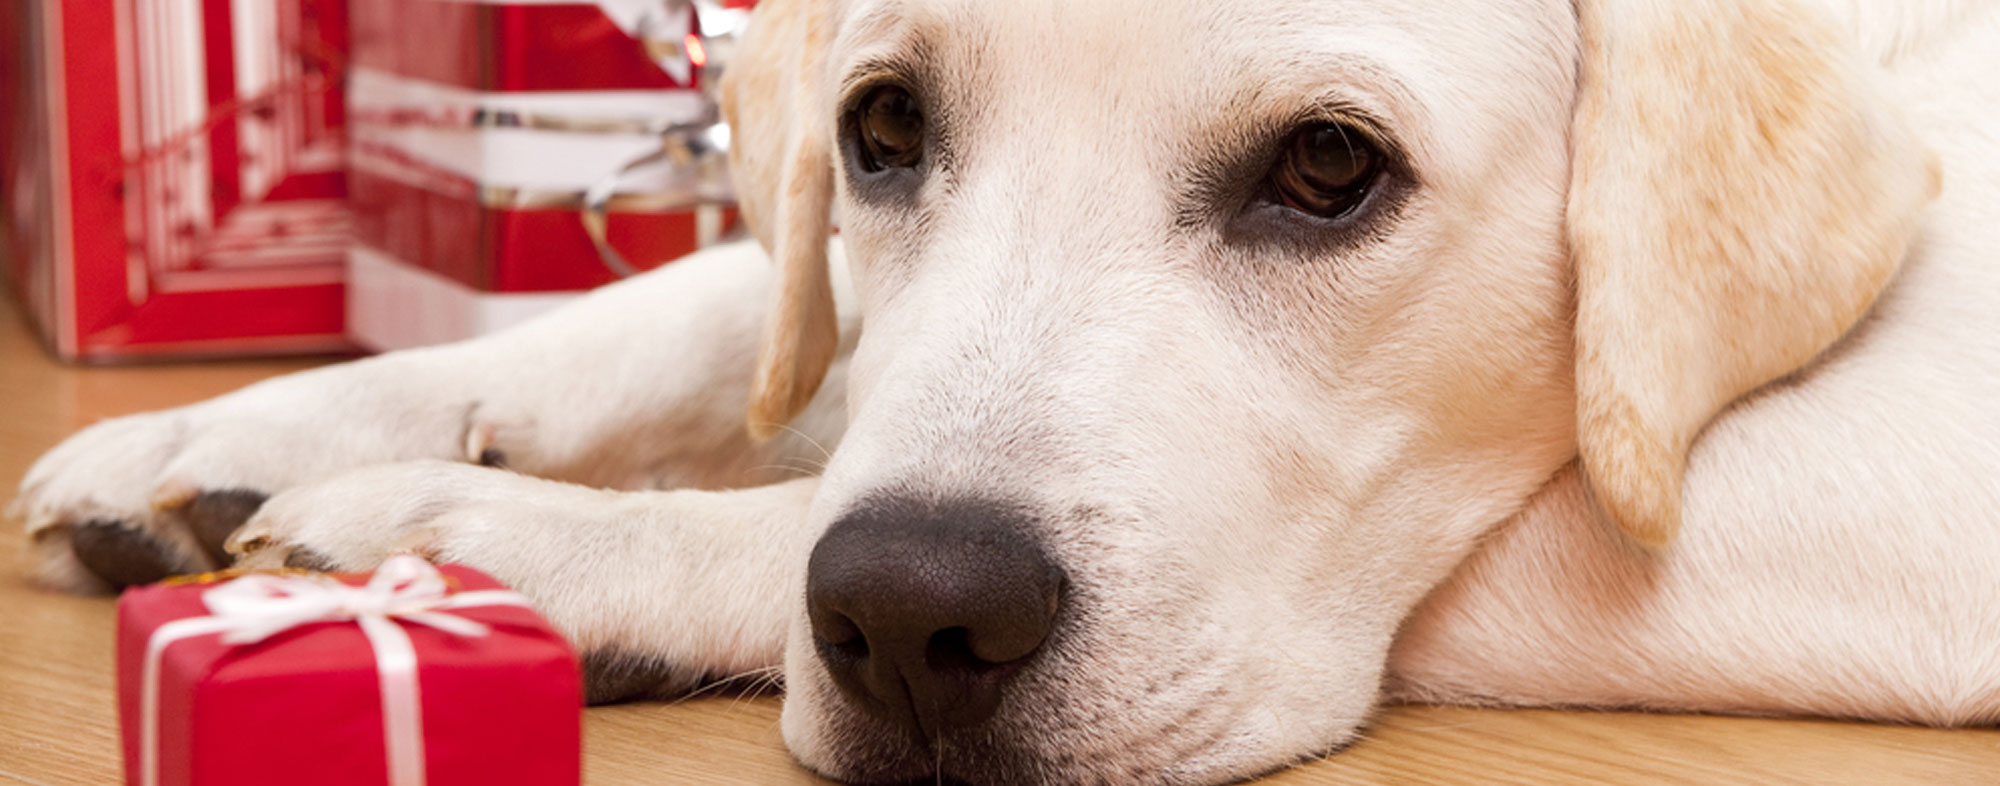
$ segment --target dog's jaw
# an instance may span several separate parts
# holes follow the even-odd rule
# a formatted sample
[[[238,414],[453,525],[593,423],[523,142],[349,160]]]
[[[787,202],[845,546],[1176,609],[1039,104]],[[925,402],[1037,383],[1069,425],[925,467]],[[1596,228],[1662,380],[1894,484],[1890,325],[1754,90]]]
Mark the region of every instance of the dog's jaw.
[[[1346,669],[1273,669],[1268,661],[1217,645],[1218,619],[1252,613],[1238,601],[1195,597],[1191,589],[1157,577],[1174,569],[1136,553],[1128,564],[1110,557],[1090,575],[1076,577],[1065,626],[1010,689],[997,716],[978,728],[944,731],[924,740],[862,712],[836,688],[815,652],[809,623],[801,617],[792,627],[786,658],[787,689],[782,726],[787,745],[802,764],[823,776],[854,783],[926,782],[935,779],[990,785],[1149,782],[1202,785],[1252,777],[1340,747],[1355,737],[1376,699],[1376,678],[1351,679]],[[1334,642],[1329,647],[1353,646],[1352,662],[1381,663],[1389,632]],[[1320,663],[1350,661],[1323,651],[1300,655]],[[1160,590],[1136,599],[1130,591],[1140,579]],[[1299,658],[1277,659],[1298,666]]]

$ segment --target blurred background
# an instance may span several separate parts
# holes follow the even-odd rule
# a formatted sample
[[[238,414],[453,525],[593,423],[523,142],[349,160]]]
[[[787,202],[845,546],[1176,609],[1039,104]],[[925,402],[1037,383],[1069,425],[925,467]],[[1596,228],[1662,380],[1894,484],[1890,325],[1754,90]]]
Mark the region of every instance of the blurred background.
[[[738,229],[725,163],[728,140],[711,92],[755,0],[27,0],[0,5],[0,256],[9,293],[53,354],[70,361],[372,351],[449,341],[492,331],[534,316],[589,289],[664,263],[732,235]]]

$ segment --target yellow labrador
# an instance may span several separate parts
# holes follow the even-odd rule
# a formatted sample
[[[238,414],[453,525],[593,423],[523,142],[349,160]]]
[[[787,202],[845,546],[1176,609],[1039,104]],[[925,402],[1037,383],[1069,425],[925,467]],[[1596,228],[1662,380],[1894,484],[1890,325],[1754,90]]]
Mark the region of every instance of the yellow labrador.
[[[2000,90],[2000,8],[1950,0],[1112,1],[766,0],[727,90],[746,214],[762,242],[710,252],[603,291],[521,330],[277,379],[203,404],[97,424],[43,458],[19,494],[43,581],[86,591],[247,558],[365,569],[400,547],[484,568],[531,594],[586,654],[593,700],[674,693],[704,679],[783,665],[786,743],[808,769],[855,782],[948,778],[977,783],[1226,782],[1339,748],[1383,699],[1832,715],[1937,724],[2000,721]],[[844,245],[827,242],[836,206]]]

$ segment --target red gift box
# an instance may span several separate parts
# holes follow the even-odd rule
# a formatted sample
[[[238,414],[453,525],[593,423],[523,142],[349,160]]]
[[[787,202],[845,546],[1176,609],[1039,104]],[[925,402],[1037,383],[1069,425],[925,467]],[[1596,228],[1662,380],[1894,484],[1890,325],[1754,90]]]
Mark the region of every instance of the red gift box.
[[[703,20],[738,22],[741,12],[668,0],[484,0],[412,3],[405,0],[350,0],[353,52],[349,83],[351,184],[358,242],[350,256],[349,331],[365,347],[392,349],[464,338],[508,326],[566,302],[581,292],[689,253],[723,236],[737,222],[719,140],[703,136],[717,120],[713,101],[703,93]],[[593,188],[602,195],[596,215],[587,210]]]
[[[432,567],[417,557],[394,556],[373,578],[254,574],[220,583],[147,586],[126,591],[119,603],[119,683],[127,784],[220,786],[283,783],[295,786],[573,784],[579,782],[581,690],[575,657],[562,638],[516,595],[477,571],[458,566]]]
[[[342,75],[347,44],[346,0],[59,0],[0,3],[0,204],[6,273],[29,315],[58,354],[71,359],[335,350],[349,347],[344,337],[344,255],[353,224],[345,203]]]

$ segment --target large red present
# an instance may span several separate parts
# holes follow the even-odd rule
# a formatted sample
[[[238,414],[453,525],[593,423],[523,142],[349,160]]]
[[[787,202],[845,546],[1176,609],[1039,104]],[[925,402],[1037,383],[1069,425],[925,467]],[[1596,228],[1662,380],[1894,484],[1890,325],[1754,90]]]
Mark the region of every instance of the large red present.
[[[0,206],[0,253],[16,294],[58,355],[72,359],[344,349],[343,258],[352,224],[345,203],[342,74],[347,44],[346,0],[19,0],[0,4]]]
[[[127,590],[119,604],[119,686],[127,781],[134,786],[287,784],[293,786],[576,784],[579,779],[581,689],[575,657],[562,638],[518,596],[477,571],[457,566],[436,568],[414,556],[400,554],[370,577],[253,574],[216,583],[163,584]]]
[[[726,167],[727,133],[704,86],[736,26],[748,15],[742,0],[471,0],[467,1],[349,0],[354,46],[348,86],[352,201],[359,240],[350,256],[350,334],[370,348],[391,349],[463,338],[508,326],[567,301],[580,292],[689,253],[729,232],[736,221]]]

